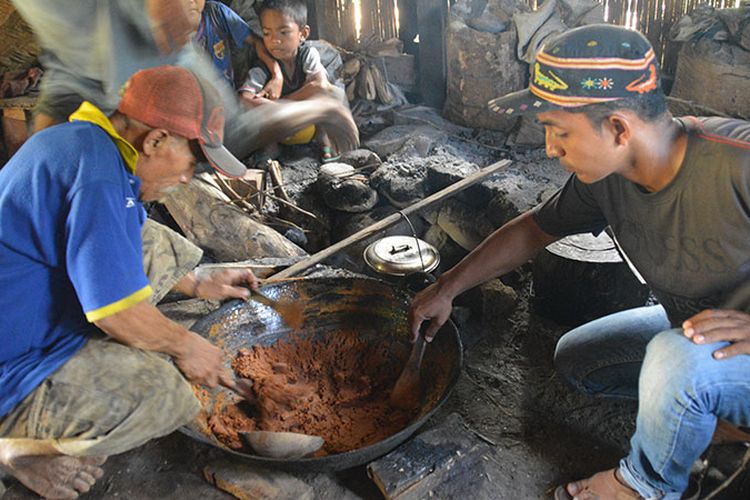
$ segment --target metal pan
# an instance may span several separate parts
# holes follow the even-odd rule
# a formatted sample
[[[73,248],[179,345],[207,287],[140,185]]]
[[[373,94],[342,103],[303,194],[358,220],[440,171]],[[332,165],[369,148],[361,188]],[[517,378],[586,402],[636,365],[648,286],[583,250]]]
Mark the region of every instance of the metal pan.
[[[265,286],[262,291],[273,299],[301,300],[305,305],[302,335],[321,340],[343,328],[356,329],[363,340],[376,346],[385,337],[396,338],[388,362],[393,364],[394,373],[399,373],[410,351],[407,311],[411,297],[409,293],[377,279],[336,277],[299,280]],[[257,465],[295,472],[309,472],[338,471],[367,463],[393,449],[410,437],[445,401],[456,383],[462,367],[462,346],[456,326],[449,321],[426,350],[422,371],[424,381],[420,407],[416,416],[406,428],[383,440],[359,449],[327,456],[296,459],[273,459],[232,450],[216,439],[204,423],[197,421],[181,429],[187,435],[199,441],[210,444]],[[240,348],[246,348],[257,344],[267,346],[288,338],[291,332],[272,309],[254,302],[232,301],[197,322],[192,329],[234,355]],[[225,400],[232,402],[233,398],[224,387],[210,390],[202,400],[203,410],[209,414]]]

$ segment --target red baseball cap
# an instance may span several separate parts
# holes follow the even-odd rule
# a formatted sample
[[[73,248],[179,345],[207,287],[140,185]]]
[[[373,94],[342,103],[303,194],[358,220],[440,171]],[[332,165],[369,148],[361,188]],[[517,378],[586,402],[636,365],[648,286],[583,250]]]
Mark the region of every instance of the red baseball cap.
[[[223,146],[224,110],[220,96],[213,86],[185,68],[176,66],[161,66],[139,71],[130,78],[124,87],[118,111],[151,127],[161,128],[190,140],[197,140],[210,165],[219,172],[230,177],[241,177],[246,173],[246,167]]]

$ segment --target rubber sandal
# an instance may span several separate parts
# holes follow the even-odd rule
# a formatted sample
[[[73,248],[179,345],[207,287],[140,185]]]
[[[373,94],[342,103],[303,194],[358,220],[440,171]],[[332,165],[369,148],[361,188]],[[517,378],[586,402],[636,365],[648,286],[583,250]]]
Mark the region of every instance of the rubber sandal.
[[[322,154],[330,156],[321,156],[321,162],[325,164],[325,163],[329,163],[337,161],[341,159],[341,154],[334,155],[332,147],[326,146],[322,148]]]

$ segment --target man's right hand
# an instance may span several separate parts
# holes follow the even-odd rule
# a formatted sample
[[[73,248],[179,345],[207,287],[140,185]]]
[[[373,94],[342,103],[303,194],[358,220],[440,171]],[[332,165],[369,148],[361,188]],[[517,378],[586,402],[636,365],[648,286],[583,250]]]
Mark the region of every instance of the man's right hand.
[[[452,311],[452,306],[453,296],[446,293],[439,280],[420,292],[413,299],[409,312],[409,320],[412,336],[412,342],[416,341],[419,335],[422,324],[426,321],[430,322],[424,330],[424,334],[426,342],[431,342],[438,331],[448,319]]]
[[[224,365],[224,352],[203,337],[166,318],[158,309],[144,299],[122,311],[96,321],[95,325],[117,341],[136,348],[164,353],[172,357],[176,365],[188,380],[193,383],[210,387],[234,379],[229,369]]]
[[[189,332],[180,353],[173,357],[175,363],[188,380],[192,383],[212,388],[224,382],[232,379],[232,375],[224,365],[224,352],[204,338],[193,332]]]

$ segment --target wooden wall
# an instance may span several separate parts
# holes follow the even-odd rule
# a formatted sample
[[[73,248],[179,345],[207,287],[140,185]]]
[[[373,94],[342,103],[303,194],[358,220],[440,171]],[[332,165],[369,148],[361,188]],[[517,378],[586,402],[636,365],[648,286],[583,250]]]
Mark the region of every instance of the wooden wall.
[[[700,2],[719,8],[735,7],[736,0],[601,0],[605,8],[607,22],[636,28],[646,34],[660,57],[663,70],[666,74],[674,74],[679,45],[669,41],[669,31],[672,25],[684,15],[692,11]],[[354,15],[354,0],[308,0],[311,9],[317,17],[318,36],[347,49],[354,49],[357,44]],[[402,33],[405,26],[414,25],[411,11],[418,0],[360,0],[362,14],[361,39],[373,36],[383,39],[397,36],[394,4],[398,4],[400,9]],[[527,0],[529,5],[534,9],[543,3],[543,0]],[[407,47],[411,44],[412,33],[407,29],[411,36],[406,37],[402,36]]]
[[[339,46],[349,49],[355,48],[357,41],[355,21],[355,0],[308,0],[309,11],[314,13],[316,21],[315,27],[317,36]],[[360,0],[361,24],[360,40],[374,37],[384,40],[398,36],[397,30],[395,0]]]
[[[600,0],[605,7],[606,21],[613,24],[629,26],[643,32],[652,43],[658,56],[664,73],[673,76],[676,68],[677,54],[681,45],[669,41],[669,33],[671,26],[683,16],[691,12],[700,4],[705,4],[718,8],[729,8],[735,6],[736,0]],[[529,4],[533,9],[542,4],[544,0],[529,0]]]

